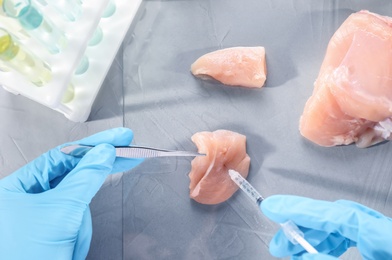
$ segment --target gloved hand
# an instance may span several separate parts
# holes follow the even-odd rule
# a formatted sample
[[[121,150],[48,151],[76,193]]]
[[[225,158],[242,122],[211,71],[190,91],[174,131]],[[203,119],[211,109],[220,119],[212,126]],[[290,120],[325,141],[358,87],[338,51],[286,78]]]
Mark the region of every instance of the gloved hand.
[[[261,210],[270,219],[278,223],[283,223],[290,219],[299,226],[304,233],[306,240],[317,249],[321,253],[337,257],[344,253],[348,248],[356,246],[364,259],[392,259],[392,238],[391,234],[392,226],[392,220],[378,212],[355,202],[344,200],[333,202],[324,201],[294,196],[277,195],[266,198],[261,204]],[[320,254],[316,255],[307,254],[299,244],[295,245],[289,242],[281,230],[274,237],[270,243],[270,253],[277,257],[293,256],[292,259],[332,259]]]
[[[69,155],[63,154],[60,150],[64,145],[54,148],[26,165],[12,174],[0,180],[0,259],[85,259],[88,252],[92,234],[92,226],[91,217],[88,205],[109,174],[128,170],[141,163],[143,159],[134,159],[116,158],[114,145],[129,145],[134,137],[131,130],[124,128],[117,128],[102,132],[73,143],[95,145],[83,158],[75,158]]]

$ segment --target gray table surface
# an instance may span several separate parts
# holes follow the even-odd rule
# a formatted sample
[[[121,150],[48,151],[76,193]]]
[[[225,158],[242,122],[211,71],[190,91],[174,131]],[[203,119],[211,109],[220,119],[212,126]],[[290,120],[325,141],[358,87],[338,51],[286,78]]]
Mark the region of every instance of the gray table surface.
[[[352,145],[342,147],[324,148],[313,144],[301,137],[298,130],[298,122],[305,103],[310,95],[330,37],[350,13],[365,9],[384,15],[392,16],[392,1],[339,0],[273,0],[145,0],[119,51],[94,104],[89,120],[84,123],[72,123],[62,115],[23,97],[0,91],[0,177],[6,176],[54,146],[113,127],[124,126],[133,129],[135,134],[134,143],[172,149],[197,150],[190,138],[195,132],[227,129],[247,135],[247,150],[252,160],[248,180],[265,196],[276,194],[291,194],[326,200],[351,199],[392,217],[392,164],[389,159],[392,155],[392,143],[386,143],[366,149],[359,149]],[[268,243],[279,227],[265,218],[243,193],[238,192],[226,202],[212,206],[198,204],[189,198],[189,174],[191,158],[150,159],[131,171],[110,176],[91,203],[94,230],[89,259],[275,259],[268,253]],[[268,73],[266,85],[261,89],[248,89],[224,86],[217,83],[204,82],[193,77],[189,72],[191,63],[204,53],[226,47],[263,45],[266,49]],[[356,250],[350,250],[342,259],[358,259],[359,255]]]

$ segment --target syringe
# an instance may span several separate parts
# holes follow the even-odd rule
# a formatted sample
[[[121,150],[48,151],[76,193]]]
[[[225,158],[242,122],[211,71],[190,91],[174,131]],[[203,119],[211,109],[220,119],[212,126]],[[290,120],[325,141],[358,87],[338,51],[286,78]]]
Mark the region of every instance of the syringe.
[[[319,252],[309,243],[305,239],[303,233],[293,221],[289,220],[289,221],[280,224],[284,233],[291,243],[296,244],[300,244],[308,253],[315,254]],[[229,170],[229,174],[231,178],[240,188],[242,190],[247,194],[249,198],[259,206],[264,199],[245,178],[242,177],[237,171],[233,170]]]

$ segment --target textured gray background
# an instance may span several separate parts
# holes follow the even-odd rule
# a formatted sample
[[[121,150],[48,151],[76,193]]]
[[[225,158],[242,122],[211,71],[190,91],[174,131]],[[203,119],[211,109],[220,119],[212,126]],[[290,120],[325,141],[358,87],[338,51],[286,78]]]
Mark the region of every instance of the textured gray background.
[[[329,39],[349,14],[364,9],[392,17],[392,1],[272,0],[145,0],[110,70],[93,107],[88,123],[72,123],[60,114],[22,97],[0,90],[0,177],[6,176],[52,147],[113,127],[124,126],[134,130],[136,144],[152,145],[163,148],[197,150],[190,138],[195,132],[227,129],[247,135],[247,149],[252,161],[248,180],[266,197],[273,194],[292,194],[327,200],[345,199],[354,200],[392,217],[392,176],[391,169],[392,143],[386,143],[366,149],[359,149],[354,146],[327,148],[316,146],[301,137],[298,130],[298,121],[305,103],[312,91]],[[238,192],[227,202],[213,206],[201,205],[189,199],[188,176],[191,158],[148,159],[143,164],[129,172],[110,176],[91,204],[94,230],[89,259],[275,259],[268,253],[268,243],[279,227],[265,218],[243,193]],[[223,86],[217,83],[199,81],[189,73],[191,63],[204,53],[225,47],[262,45],[266,48],[268,72],[266,86],[261,89],[247,89]],[[344,255],[342,259],[359,259],[355,249]]]

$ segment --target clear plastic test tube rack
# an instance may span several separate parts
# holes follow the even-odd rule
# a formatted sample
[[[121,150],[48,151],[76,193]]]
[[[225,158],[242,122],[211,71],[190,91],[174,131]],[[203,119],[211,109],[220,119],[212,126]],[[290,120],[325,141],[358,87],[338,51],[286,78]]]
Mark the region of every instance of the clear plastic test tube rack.
[[[29,78],[12,68],[8,68],[6,62],[0,60],[0,84],[6,90],[15,94],[19,94],[61,113],[70,120],[76,122],[83,122],[88,119],[93,103],[127,31],[135,16],[142,0],[59,0],[32,0],[24,2],[31,2],[34,7],[33,11],[42,15],[41,19],[46,22],[46,26],[52,26],[59,33],[64,36],[65,42],[61,40],[58,48],[51,49],[45,42],[45,38],[41,39],[32,33],[41,33],[34,29],[22,26],[21,22],[7,14],[4,10],[3,2],[13,0],[0,0],[0,28],[9,32],[16,45],[27,52],[38,61],[43,62],[50,70],[51,74],[48,81],[38,85]],[[22,0],[15,0],[15,2],[23,2]]]

